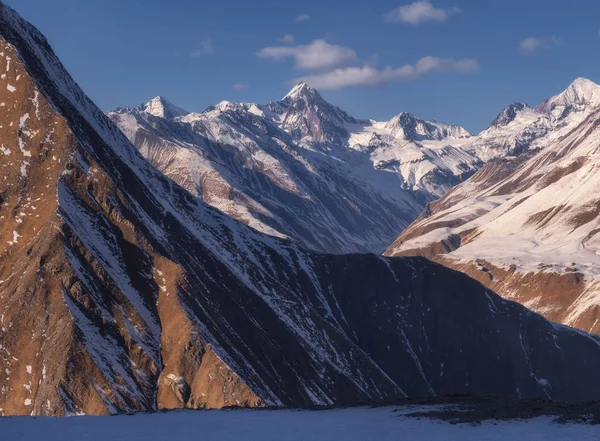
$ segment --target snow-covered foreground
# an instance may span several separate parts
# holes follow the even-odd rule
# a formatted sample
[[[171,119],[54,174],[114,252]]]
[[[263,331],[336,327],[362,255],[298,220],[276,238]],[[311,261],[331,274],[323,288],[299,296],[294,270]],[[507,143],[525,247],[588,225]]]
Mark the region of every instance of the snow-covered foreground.
[[[549,416],[525,420],[501,421],[489,421],[478,424],[452,424],[436,420],[404,416],[409,413],[433,409],[420,406],[395,407],[312,411],[272,410],[177,411],[153,414],[138,414],[134,416],[49,418],[16,417],[0,419],[0,437],[1,441],[40,440],[48,441],[59,440],[103,441],[172,440],[253,440],[270,441],[341,440],[345,441],[360,440],[408,440],[412,441],[427,440],[542,440],[546,441],[559,440],[598,440],[600,436],[600,427],[586,424],[554,424]]]

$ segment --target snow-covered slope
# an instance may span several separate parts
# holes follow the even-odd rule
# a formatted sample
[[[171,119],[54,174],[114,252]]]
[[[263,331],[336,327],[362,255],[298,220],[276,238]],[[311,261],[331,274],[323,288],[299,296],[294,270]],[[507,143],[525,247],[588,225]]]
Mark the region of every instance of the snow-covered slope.
[[[473,140],[472,135],[462,127],[418,119],[409,113],[404,112],[385,122],[370,121],[344,125],[348,131],[348,148],[367,153],[375,169],[397,174],[401,177],[402,186],[409,190],[426,192],[433,198],[441,197],[453,186],[470,176],[483,164],[475,155],[467,152],[461,147]]]
[[[579,441],[598,441],[598,425],[586,424],[585,419],[564,423],[554,422],[550,415],[533,418],[499,419],[467,424],[458,424],[426,417],[416,417],[417,413],[443,411],[445,406],[425,406],[413,405],[375,408],[352,408],[328,410],[245,410],[185,411],[105,417],[51,418],[0,418],[0,430],[6,441],[33,440],[58,441],[78,439],[84,434],[86,441],[164,441],[197,439],[200,432],[203,439],[229,441],[244,439],[250,441],[364,441],[368,440],[395,441],[399,439],[399,434],[410,434],[409,441],[504,441],[508,440]]]
[[[469,277],[420,258],[387,259],[373,254],[329,255],[305,251],[292,242],[262,234],[208,206],[152,167],[111,121],[85,95],[61,65],[41,33],[0,2],[0,102],[4,103],[0,124],[2,151],[0,190],[0,410],[2,414],[62,415],[84,413],[99,414],[186,407],[343,404],[391,401],[399,397],[456,394],[514,395],[579,401],[600,398],[600,339],[553,323],[515,303],[505,301]]]
[[[282,100],[264,105],[222,102],[202,112],[162,117],[161,112],[152,111],[155,102],[167,103],[159,97],[139,109],[118,109],[108,114],[153,165],[193,193],[220,210],[260,231],[279,237],[289,237],[312,249],[329,252],[381,252],[398,232],[416,218],[426,202],[440,196],[449,188],[474,172],[481,163],[468,154],[449,144],[459,144],[470,138],[470,134],[460,127],[422,121],[404,113],[387,122],[358,121],[324,100],[314,88],[300,82]]]
[[[585,110],[586,118],[577,125],[558,130],[562,136],[555,135],[543,150],[513,159],[490,163],[471,178],[448,193],[445,197],[431,205],[421,217],[403,233],[387,251],[388,255],[413,254],[432,256],[443,254],[442,260],[453,267],[464,270],[507,297],[516,299],[554,320],[596,333],[600,332],[600,200],[598,193],[600,186],[600,109],[587,110],[597,97],[597,87],[579,79],[566,92],[551,99],[539,108],[559,119],[578,113],[578,106]]]

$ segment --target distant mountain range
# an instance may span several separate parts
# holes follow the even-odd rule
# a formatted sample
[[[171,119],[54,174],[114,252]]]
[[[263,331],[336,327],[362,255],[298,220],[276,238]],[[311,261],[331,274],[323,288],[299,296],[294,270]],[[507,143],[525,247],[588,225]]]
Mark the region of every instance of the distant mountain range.
[[[424,205],[476,170],[477,161],[470,156],[446,144],[445,140],[471,136],[462,128],[418,120],[407,114],[402,114],[385,123],[357,120],[324,100],[315,89],[301,82],[281,100],[264,105],[223,102],[199,114],[183,112],[160,96],[138,109],[118,109],[108,114],[153,165],[206,202],[258,230],[275,236],[293,238],[306,247],[322,252],[382,252],[400,230],[414,220]],[[407,157],[402,152],[409,152],[411,158],[403,162],[395,156]]]
[[[151,166],[110,119],[87,98],[58,60],[42,34],[0,2],[0,135],[2,160],[0,194],[0,415],[50,415],[101,414],[189,407],[350,405],[392,401],[400,397],[464,394],[506,395],[576,401],[600,399],[600,338],[549,321],[518,304],[503,299],[465,275],[419,257],[387,258],[372,254],[333,255],[308,251],[291,241],[260,233],[205,203]],[[310,175],[313,155],[331,164],[334,149],[371,158],[368,152],[328,144],[335,121],[372,127],[374,123],[351,122],[341,111],[328,112],[332,126],[299,123],[294,95],[264,108],[224,103],[199,115],[186,115],[174,106],[156,100],[144,109],[120,113],[137,137],[143,124],[149,140],[165,143],[154,127],[172,131],[170,141],[183,152],[181,137],[189,135],[190,161],[207,161],[224,174],[237,160],[239,169],[257,170],[255,180],[272,182],[301,199],[317,196],[278,159],[276,145]],[[411,122],[410,133],[462,136],[460,129]],[[405,189],[396,193],[407,205],[417,200]],[[261,148],[247,140],[239,145],[240,136],[261,141]],[[279,117],[250,116],[268,110]],[[291,134],[278,128],[289,121]],[[384,172],[398,181],[399,173]]]
[[[563,93],[534,108],[516,102],[503,110],[488,128],[478,135],[473,135],[460,126],[422,120],[406,112],[401,113],[388,121],[358,120],[325,101],[316,90],[300,82],[280,101],[265,104],[222,102],[200,113],[188,113],[159,96],[138,109],[119,109],[107,113],[147,159],[158,169],[212,206],[258,230],[274,236],[292,238],[305,247],[324,252],[381,252],[417,217],[426,204],[442,196],[492,159],[516,157],[525,152],[539,149],[562,136],[582,121],[599,101],[595,83],[579,78]]]

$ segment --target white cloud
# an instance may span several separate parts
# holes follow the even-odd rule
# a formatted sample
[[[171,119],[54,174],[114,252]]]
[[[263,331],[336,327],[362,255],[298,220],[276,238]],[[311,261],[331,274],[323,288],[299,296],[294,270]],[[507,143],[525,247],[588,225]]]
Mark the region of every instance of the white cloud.
[[[282,37],[278,39],[279,42],[287,44],[293,44],[295,41],[295,37],[289,34],[287,34]]]
[[[415,65],[408,65],[395,69],[388,66],[384,69],[380,69],[367,65],[360,67],[350,67],[340,68],[324,73],[304,76],[293,80],[293,82],[303,81],[316,88],[323,89],[338,89],[359,86],[375,86],[394,81],[406,81],[415,80],[431,72],[442,72],[447,73],[470,74],[477,72],[479,68],[478,62],[473,59],[444,59],[428,56],[420,59]]]
[[[296,67],[307,70],[333,68],[339,66],[346,65],[356,60],[357,56],[355,50],[337,45],[332,45],[323,40],[315,40],[310,44],[306,45],[288,46],[275,46],[263,48],[256,54],[262,58],[270,58],[276,60],[280,60],[288,58],[294,58]]]
[[[444,9],[434,7],[428,0],[421,0],[408,5],[402,6],[383,15],[383,21],[387,23],[393,23],[400,22],[412,24],[417,24],[428,21],[444,22],[451,16],[461,11],[458,8]]]
[[[211,39],[205,39],[200,42],[200,48],[197,49],[191,52],[190,53],[190,57],[195,58],[213,54],[215,51],[213,44]]]
[[[295,18],[295,22],[305,22],[310,20],[310,16],[307,14],[300,14]]]
[[[518,48],[519,52],[526,55],[538,50],[547,49],[564,44],[564,40],[562,38],[554,36],[548,37],[541,37],[543,38],[531,37],[527,38],[521,41]]]
[[[233,84],[232,87],[235,90],[242,90],[249,89],[249,85],[248,85],[244,83],[235,83],[237,84]]]

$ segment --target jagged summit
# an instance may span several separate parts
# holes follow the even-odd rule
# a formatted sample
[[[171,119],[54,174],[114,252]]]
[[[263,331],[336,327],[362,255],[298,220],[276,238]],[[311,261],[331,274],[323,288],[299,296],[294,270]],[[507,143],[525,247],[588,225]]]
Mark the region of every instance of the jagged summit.
[[[287,99],[296,99],[302,97],[320,97],[320,96],[317,90],[306,83],[301,81],[295,85],[282,99],[283,102]]]
[[[287,199],[261,190],[257,192],[253,178],[242,179],[243,174],[232,165],[227,165],[228,172],[239,179],[233,187],[245,198],[222,197],[221,188],[229,188],[232,182],[219,167],[230,162],[225,157],[211,165],[203,160],[190,161],[190,150],[186,148],[175,159],[157,146],[163,143],[169,147],[176,132],[180,142],[198,145],[198,156],[208,155],[211,161],[220,156],[221,152],[204,153],[204,136],[230,147],[234,145],[238,153],[250,151],[253,165],[261,175],[266,173],[269,181],[295,194],[301,194],[304,169],[296,169],[290,158],[280,156],[282,147],[304,153],[304,149],[320,151],[336,164],[343,164],[352,170],[348,176],[361,174],[360,168],[375,169],[399,176],[402,187],[425,196],[418,205],[430,198],[440,197],[453,186],[472,174],[487,161],[495,158],[514,157],[531,149],[543,148],[546,136],[569,127],[587,115],[587,105],[563,107],[554,114],[540,111],[520,102],[512,103],[499,113],[490,127],[476,136],[460,126],[420,118],[408,112],[402,112],[387,121],[357,120],[322,97],[316,89],[304,82],[299,82],[280,100],[265,104],[221,102],[207,108],[204,112],[192,114],[174,121],[176,126],[165,124],[157,128],[156,121],[112,115],[113,119],[155,166],[194,192],[203,189],[205,199],[234,217],[250,221],[253,226],[271,234],[293,237],[316,249],[339,252],[340,248],[349,251],[375,250],[386,233],[380,231],[376,240],[367,240],[364,245],[358,244],[356,231],[345,233],[333,244],[328,237],[316,240],[310,228],[291,229],[272,213],[287,212],[283,219],[289,219]],[[597,86],[589,80],[578,79],[569,87],[578,95],[588,96]],[[316,221],[326,209],[313,207],[305,210],[313,227],[320,223],[324,232],[332,229],[329,221]],[[353,193],[343,195],[358,207],[365,202],[367,206],[376,205]],[[154,154],[147,150],[149,133],[160,138],[151,142],[157,150]],[[206,185],[203,180],[207,173],[219,179],[219,184]],[[270,150],[265,135],[271,140],[278,139],[278,146]],[[277,158],[276,174],[272,164],[263,163],[269,157]],[[321,197],[329,197],[324,185],[317,191]],[[387,200],[392,193],[387,185],[383,191]],[[178,123],[190,124],[183,133]],[[347,190],[346,178],[337,182]],[[315,171],[314,158],[306,160]],[[361,152],[366,156],[358,161],[356,152]],[[409,213],[408,204],[404,203],[402,210]],[[250,133],[257,138],[251,142],[247,137]],[[356,211],[363,218],[367,210]],[[380,178],[368,177],[369,184]],[[398,226],[393,226],[393,235],[397,234]],[[330,190],[334,188],[329,181],[326,185]],[[348,213],[340,217],[347,220]],[[329,201],[321,207],[332,205]]]
[[[148,102],[144,105],[143,110],[157,117],[168,119],[171,119],[191,113],[173,104],[161,96],[157,96]]]
[[[413,141],[434,140],[441,140],[448,137],[455,138],[468,138],[472,136],[470,132],[462,127],[457,125],[452,125],[441,123],[434,121],[426,121],[418,118],[407,112],[402,112],[386,122],[385,127],[395,136],[399,138]]]
[[[520,102],[513,102],[513,103],[504,108],[502,112],[499,113],[490,126],[497,127],[502,127],[507,125],[511,122],[515,120],[519,112],[530,108],[527,104]]]
[[[343,125],[347,123],[357,123],[358,121],[339,108],[331,104],[321,97],[318,91],[304,82],[298,82],[282,100],[270,103],[266,106],[272,113],[278,115],[283,129],[289,132],[298,140],[310,140],[322,144],[331,144],[340,138],[347,137],[347,132]]]
[[[274,103],[285,109],[293,109],[302,112],[306,114],[313,113],[321,119],[336,120],[340,123],[356,121],[352,117],[342,110],[325,100],[316,89],[303,82],[299,82],[283,97],[281,101]]]
[[[215,109],[224,112],[231,110],[235,110],[237,108],[241,107],[240,105],[227,100],[223,100],[214,106],[209,107],[209,109]]]
[[[577,78],[563,91],[546,100],[533,108],[521,102],[516,102],[506,107],[496,118],[491,125],[474,138],[474,142],[464,147],[468,152],[477,156],[486,162],[494,158],[499,158],[507,156],[514,157],[531,150],[543,149],[547,146],[550,139],[554,139],[558,136],[567,134],[600,106],[600,86],[590,80],[583,78]]]
[[[425,122],[416,118],[411,114],[407,112],[401,112],[401,113],[393,117],[386,123],[385,128],[390,130],[393,135],[402,137],[405,139],[415,139],[419,135],[424,135],[425,131],[426,131]]]

